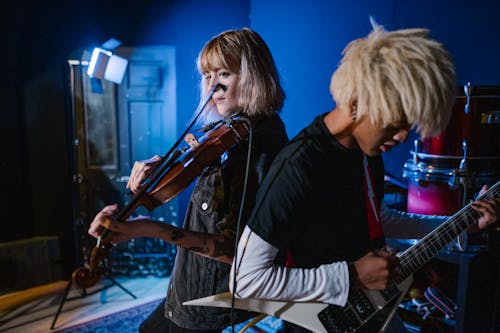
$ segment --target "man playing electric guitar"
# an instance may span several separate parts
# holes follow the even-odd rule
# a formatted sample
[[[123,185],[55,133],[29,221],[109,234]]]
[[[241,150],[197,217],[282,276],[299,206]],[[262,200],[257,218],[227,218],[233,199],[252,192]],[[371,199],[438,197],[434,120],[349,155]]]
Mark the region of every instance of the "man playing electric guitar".
[[[385,237],[404,238],[421,238],[445,221],[445,217],[411,215],[391,210],[382,203],[384,170],[381,155],[407,139],[410,129],[414,128],[423,137],[439,134],[446,126],[449,120],[456,89],[454,65],[448,53],[440,43],[429,38],[426,29],[411,29],[387,31],[374,23],[374,30],[366,37],[352,41],[345,49],[343,59],[332,77],[330,89],[336,104],[336,109],[318,117],[295,137],[277,156],[258,193],[257,201],[251,217],[241,236],[236,259],[232,266],[236,271],[236,287],[232,286],[236,297],[291,301],[315,301],[343,307],[355,290],[385,290],[404,273],[399,270],[399,257],[383,249]],[[479,200],[473,203],[471,210],[478,213],[477,226],[480,230],[494,223],[500,215],[500,198]],[[327,330],[334,332],[357,331],[355,324],[337,323]],[[394,320],[387,332],[405,331],[400,322],[398,327]],[[286,332],[303,331],[303,328],[287,323]],[[359,304],[357,317],[364,311]]]

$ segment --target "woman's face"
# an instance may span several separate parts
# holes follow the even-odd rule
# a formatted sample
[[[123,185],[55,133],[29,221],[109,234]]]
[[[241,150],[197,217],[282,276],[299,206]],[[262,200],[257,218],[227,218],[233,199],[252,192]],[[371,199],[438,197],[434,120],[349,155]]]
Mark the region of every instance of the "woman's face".
[[[203,74],[206,91],[210,91],[215,84],[219,83],[219,86],[212,96],[212,100],[216,105],[218,113],[222,116],[227,116],[236,111],[241,107],[238,104],[237,92],[239,80],[239,75],[227,69],[222,68],[216,70],[210,71]]]

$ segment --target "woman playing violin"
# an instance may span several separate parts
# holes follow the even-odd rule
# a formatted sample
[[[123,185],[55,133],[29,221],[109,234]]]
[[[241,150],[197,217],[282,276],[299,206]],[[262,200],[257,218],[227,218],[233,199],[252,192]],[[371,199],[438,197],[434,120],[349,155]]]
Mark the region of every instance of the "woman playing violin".
[[[166,300],[141,324],[140,332],[219,332],[231,323],[230,309],[182,306],[184,301],[228,291],[229,273],[232,261],[238,220],[244,225],[253,207],[257,190],[274,157],[288,140],[284,125],[278,114],[282,107],[285,98],[274,61],[268,47],[262,38],[255,31],[246,28],[224,32],[213,38],[205,45],[199,54],[197,64],[201,77],[201,101],[205,100],[208,92],[215,88],[203,118],[207,122],[236,115],[248,118],[251,123],[252,140],[250,164],[244,207],[239,220],[245,177],[249,139],[234,146],[203,171],[196,183],[185,215],[184,228],[179,228],[144,217],[135,218],[131,223],[123,223],[112,220],[118,209],[117,205],[111,205],[104,208],[95,216],[88,233],[97,238],[107,229],[113,232],[108,239],[112,242],[119,242],[139,237],[156,237],[178,245],[177,255],[168,290]],[[127,187],[135,193],[141,189],[141,183],[159,158],[154,156],[151,160],[135,162]],[[235,314],[235,323],[244,321],[254,314],[237,310]]]

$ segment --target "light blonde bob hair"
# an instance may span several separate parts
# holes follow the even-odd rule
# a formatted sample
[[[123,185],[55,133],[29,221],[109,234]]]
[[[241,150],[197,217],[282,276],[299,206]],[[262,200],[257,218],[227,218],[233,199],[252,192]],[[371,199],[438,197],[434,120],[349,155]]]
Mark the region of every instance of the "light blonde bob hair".
[[[209,71],[225,68],[239,75],[239,83],[237,93],[239,105],[243,113],[251,118],[272,114],[281,110],[285,99],[285,94],[281,86],[277,69],[269,48],[259,34],[247,28],[225,31],[208,41],[199,54],[197,61],[198,70],[202,74]],[[202,97],[207,95],[206,87],[201,83]]]
[[[417,130],[422,137],[437,135],[445,129],[450,118],[456,90],[456,76],[453,62],[449,54],[442,44],[429,38],[429,31],[425,29],[407,29],[392,31],[386,31],[372,21],[373,31],[366,37],[351,41],[343,51],[343,57],[338,68],[331,78],[330,90],[340,111],[351,112],[353,104],[357,107],[357,120],[366,115],[375,123],[385,126],[395,122],[406,122]]]

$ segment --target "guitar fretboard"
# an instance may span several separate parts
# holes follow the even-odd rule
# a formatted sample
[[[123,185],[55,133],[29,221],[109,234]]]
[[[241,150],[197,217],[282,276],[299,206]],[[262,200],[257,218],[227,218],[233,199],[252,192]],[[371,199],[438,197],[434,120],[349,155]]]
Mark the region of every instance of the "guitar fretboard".
[[[411,275],[444,248],[462,232],[479,220],[480,215],[477,211],[473,209],[470,203],[452,216],[445,222],[431,232],[414,245],[409,248],[400,255],[400,276],[397,283],[401,282]],[[500,182],[497,183],[477,199],[487,199],[499,197],[500,189]]]

